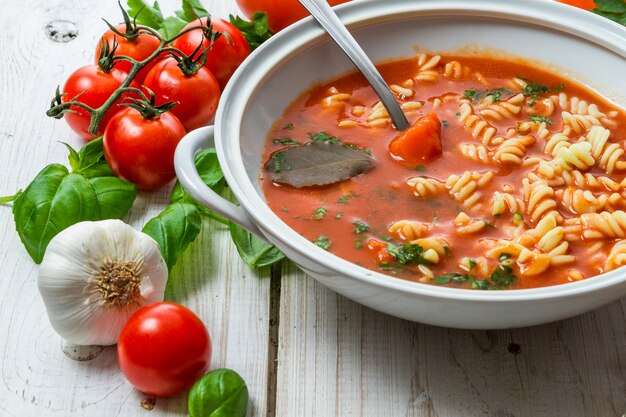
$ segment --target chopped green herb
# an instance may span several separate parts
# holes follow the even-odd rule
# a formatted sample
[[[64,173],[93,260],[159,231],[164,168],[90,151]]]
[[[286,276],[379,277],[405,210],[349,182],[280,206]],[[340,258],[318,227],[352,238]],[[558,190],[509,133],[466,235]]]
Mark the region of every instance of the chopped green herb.
[[[331,245],[331,243],[327,237],[326,236],[320,235],[313,243],[319,247],[325,250],[328,250]]]
[[[335,219],[340,219],[343,215],[343,211],[342,211],[338,213],[337,214],[335,217]]]
[[[469,259],[469,269],[470,271],[476,267],[477,263],[474,259]]]
[[[341,141],[336,137],[328,135],[326,132],[323,131],[315,134],[310,133],[308,134],[310,139],[315,142],[332,143],[337,144],[341,144]]]
[[[273,162],[274,164],[274,168],[275,172],[279,172],[281,171],[283,167],[283,163],[284,163],[286,159],[283,153],[281,152],[276,152],[272,157]],[[289,165],[286,164],[285,169],[289,171]]]
[[[492,286],[490,282],[486,280],[476,280],[478,281],[473,281],[471,284],[472,289],[488,290],[492,288]]]
[[[465,91],[463,95],[474,102],[480,101],[479,100],[488,96],[491,96],[493,102],[497,102],[501,100],[501,95],[510,95],[514,93],[504,88],[494,88],[496,89],[484,90],[479,92],[475,89],[469,89]]]
[[[498,219],[499,217],[500,219],[501,215],[502,214],[498,213],[494,215],[494,218]]]
[[[401,246],[399,246],[392,244],[387,244],[387,250],[389,254],[393,256],[396,262],[402,265],[410,265],[431,264],[431,262],[427,260],[423,257],[424,250],[423,250],[422,246],[415,244],[408,243]]]
[[[473,276],[465,274],[461,274],[457,272],[453,272],[448,274],[432,278],[431,280],[436,283],[442,285],[448,284],[452,279],[455,283],[459,284],[465,281],[473,281]]]
[[[500,263],[501,262],[505,260],[511,259],[512,257],[512,255],[508,253],[502,253],[499,258]]]
[[[533,99],[539,99],[542,94],[561,91],[565,87],[564,84],[561,84],[551,87],[540,84],[536,82],[521,78],[528,84],[522,88],[522,93],[527,96]]]
[[[417,166],[413,168],[412,169],[419,172],[423,172],[426,171],[426,166],[422,165],[418,165],[420,166]]]
[[[293,123],[289,123],[284,126],[283,127],[284,130],[292,130],[294,129],[294,125]]]
[[[286,213],[289,212],[289,208],[287,207],[283,207],[282,211]]]
[[[356,240],[354,246],[356,249],[360,249],[362,248],[364,244],[363,240]]]
[[[452,256],[452,252],[450,247],[446,246],[443,246],[444,251],[445,255],[449,257],[450,256]]]
[[[511,267],[504,265],[500,265],[493,271],[490,278],[498,287],[507,287],[511,285],[516,279],[516,277],[513,273],[513,271]]]
[[[449,126],[449,122],[447,120],[443,120],[441,123],[442,126],[445,127]]]
[[[372,156],[372,152],[370,148],[361,149],[364,150],[362,151],[369,155]]]
[[[456,112],[455,115],[456,116],[458,117],[462,114],[460,112]]]
[[[463,94],[464,97],[469,99],[473,101],[475,101],[476,97],[478,93],[477,92],[475,89],[467,89],[469,90],[465,90]]]
[[[300,143],[290,138],[275,138],[277,139],[273,139],[272,142],[273,144],[288,145],[299,145]]]
[[[518,211],[517,210],[514,214],[513,212],[513,220],[516,224],[520,225],[519,224],[523,223],[524,219],[522,213]]]
[[[436,208],[441,207],[442,204],[441,201],[440,201],[436,199],[429,199],[425,202],[431,207]]]
[[[324,218],[325,217],[327,213],[327,209],[323,207],[320,207],[315,210],[313,215],[314,219],[320,220]]]
[[[368,224],[360,220],[355,220],[353,223],[354,232],[357,234],[365,233],[369,231],[370,228]]]
[[[349,203],[349,199],[358,197],[358,194],[348,194],[341,197],[337,200],[337,203],[342,204],[347,204]]]
[[[538,116],[537,115],[533,115],[529,117],[532,121],[539,122],[544,122],[548,125],[551,125],[552,123],[552,119],[550,118]]]
[[[530,102],[528,104],[529,107],[534,107],[536,104],[536,102],[534,101]]]

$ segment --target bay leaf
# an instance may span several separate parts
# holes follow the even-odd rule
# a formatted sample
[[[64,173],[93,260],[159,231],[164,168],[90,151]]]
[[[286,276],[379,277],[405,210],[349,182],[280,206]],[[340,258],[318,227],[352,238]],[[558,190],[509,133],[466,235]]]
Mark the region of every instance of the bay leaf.
[[[278,183],[292,186],[296,188],[327,185],[343,181],[360,174],[371,168],[374,164],[373,158],[364,150],[355,147],[337,143],[327,142],[310,142],[304,145],[296,146],[274,153],[271,159],[266,163],[265,168],[271,180]]]

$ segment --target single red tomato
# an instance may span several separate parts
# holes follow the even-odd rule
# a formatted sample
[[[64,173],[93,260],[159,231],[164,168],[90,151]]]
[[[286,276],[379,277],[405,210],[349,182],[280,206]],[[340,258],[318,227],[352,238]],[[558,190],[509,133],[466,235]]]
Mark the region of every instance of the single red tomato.
[[[175,58],[167,58],[160,62],[148,73],[144,82],[144,86],[150,89],[157,98],[157,106],[171,100],[179,102],[171,111],[183,125],[187,132],[206,125],[214,118],[221,92],[217,79],[207,68],[203,67],[193,74],[186,75],[179,66]]]
[[[102,71],[97,65],[89,65],[78,69],[69,76],[63,88],[62,102],[65,103],[74,98],[79,102],[83,103],[95,109],[101,106],[124,81],[128,74],[113,67],[109,72]],[[70,108],[77,113],[67,113],[63,116],[71,128],[82,137],[89,140],[97,136],[102,135],[109,120],[124,108],[117,105],[125,98],[134,96],[131,94],[123,94],[120,99],[106,113],[99,126],[97,135],[89,134],[88,129],[91,118],[89,112],[75,105]],[[133,81],[130,86],[136,88],[140,87]]]
[[[300,4],[298,0],[237,0],[237,4],[246,16],[251,19],[254,12],[263,12],[267,13],[269,27],[272,32],[276,33],[291,24],[309,15],[308,11]],[[327,0],[331,7],[351,0]]]
[[[211,343],[209,333],[201,320],[189,309],[181,305],[169,302],[159,302],[142,307],[131,316],[124,326],[119,337],[117,350],[120,369],[129,382],[139,390],[151,396],[162,397],[174,396],[190,388],[209,368],[211,357]]]
[[[594,0],[556,0],[559,2],[574,6],[583,9],[587,10],[591,10],[597,7],[594,2]]]
[[[221,19],[211,19],[211,23],[214,31],[223,33],[216,41],[212,43],[204,37],[202,30],[193,30],[183,35],[174,41],[173,46],[179,49],[186,55],[190,56],[202,41],[202,48],[206,48],[210,47],[207,52],[207,60],[205,65],[215,76],[219,82],[221,88],[223,89],[227,82],[238,67],[250,53],[249,45],[244,36],[236,27]],[[194,26],[207,25],[207,18],[203,17],[188,24],[183,30]]]
[[[98,43],[95,54],[95,62],[97,65],[101,52],[102,44],[102,40],[107,41],[111,49],[113,46],[113,39],[117,42],[118,46],[114,54],[116,57],[121,55],[130,57],[138,61],[141,61],[149,57],[160,45],[160,41],[155,37],[146,33],[141,33],[136,36],[129,39],[117,35],[110,29],[104,33]],[[150,69],[155,65],[157,60],[153,60],[140,70],[134,79],[138,84],[142,83]],[[131,69],[131,63],[127,61],[119,61],[115,64],[115,68],[129,73]],[[115,27],[121,33],[126,33],[126,25],[122,24]]]
[[[175,178],[174,161],[174,154],[177,145],[186,132],[183,126],[175,116],[168,112],[158,115],[152,119],[144,118],[139,111],[132,108],[125,108],[113,117],[109,122],[104,133],[103,144],[104,156],[115,175],[136,184],[142,189],[153,189],[163,186]]]

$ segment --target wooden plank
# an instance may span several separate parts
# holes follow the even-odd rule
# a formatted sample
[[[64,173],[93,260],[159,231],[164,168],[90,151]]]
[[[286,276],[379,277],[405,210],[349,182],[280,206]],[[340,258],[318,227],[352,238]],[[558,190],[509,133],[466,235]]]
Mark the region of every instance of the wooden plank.
[[[56,141],[63,140],[77,147],[82,143],[63,122],[47,118],[44,114],[57,84],[62,83],[74,68],[91,63],[97,37],[106,29],[101,16],[115,22],[119,20],[118,4],[112,1],[90,2],[75,0],[27,0],[3,4],[0,24],[5,30],[0,33],[0,99],[3,104],[0,118],[0,195],[10,194],[26,185],[45,164],[53,162],[66,162],[66,149]],[[15,232],[10,207],[0,207],[0,263],[0,416],[138,416],[146,413],[141,404],[147,398],[128,384],[119,371],[114,347],[107,348],[93,360],[85,362],[72,361],[61,352],[61,339],[52,331],[36,287],[37,267],[27,255]],[[253,272],[241,262],[224,227],[211,222],[204,229],[200,237],[173,271],[176,300],[188,306],[201,316],[212,334],[214,351],[212,368],[227,367],[237,370],[248,383],[251,397],[249,416],[265,416],[268,361],[269,297],[269,269]],[[154,192],[142,192],[131,213],[128,222],[139,228],[167,204],[169,189]],[[78,30],[77,38],[67,43],[54,42],[46,37],[45,25],[58,18],[75,23]],[[150,416],[186,416],[186,394],[175,398],[157,400]],[[204,6],[219,18],[237,11],[235,1],[203,1]],[[171,13],[181,2],[172,0],[162,0],[164,13]],[[152,407],[145,401],[143,407]]]
[[[277,415],[302,417],[359,416],[394,417],[398,416],[423,417],[491,416],[539,417],[620,416],[626,413],[626,299],[582,316],[547,325],[505,331],[468,331],[433,327],[397,319],[359,305],[329,290],[290,266],[283,275],[279,337]]]

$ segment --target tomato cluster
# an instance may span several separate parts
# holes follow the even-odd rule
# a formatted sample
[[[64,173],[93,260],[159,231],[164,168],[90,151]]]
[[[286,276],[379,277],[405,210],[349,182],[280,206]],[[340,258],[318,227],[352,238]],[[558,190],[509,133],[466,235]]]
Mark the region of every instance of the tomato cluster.
[[[95,64],[80,68],[71,74],[64,86],[61,100],[65,103],[79,102],[95,109],[105,104],[122,85],[133,69],[133,64],[125,58],[114,58],[121,56],[130,58],[138,62],[151,59],[133,75],[133,81],[126,84],[127,89],[102,117],[96,135],[104,135],[103,143],[105,156],[115,175],[137,184],[140,189],[151,189],[161,187],[175,178],[173,158],[176,145],[187,132],[210,123],[215,114],[222,89],[239,65],[250,53],[250,48],[243,34],[234,26],[224,20],[203,18],[187,25],[171,46],[172,55],[157,52],[164,47],[158,37],[143,31],[132,32],[135,28],[127,24],[112,28],[103,34],[96,49]],[[97,136],[88,132],[93,114],[78,105],[72,105],[64,117],[72,129],[87,141]],[[181,59],[197,56],[206,53],[204,64],[191,68],[181,65]],[[171,102],[176,104],[170,111],[142,112],[139,107],[148,105],[157,108]],[[216,36],[208,40],[202,27],[210,24]],[[139,100],[144,96],[153,100]]]

